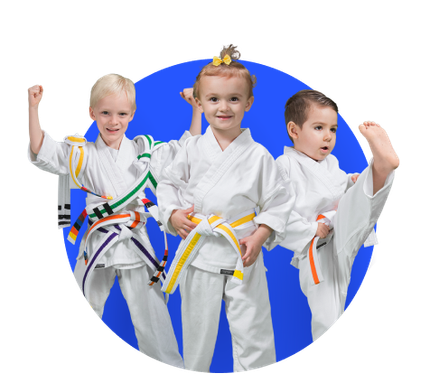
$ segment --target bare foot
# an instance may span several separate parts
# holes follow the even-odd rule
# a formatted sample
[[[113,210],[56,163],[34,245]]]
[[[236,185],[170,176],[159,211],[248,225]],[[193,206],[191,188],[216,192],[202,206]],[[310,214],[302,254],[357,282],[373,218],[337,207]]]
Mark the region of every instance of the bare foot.
[[[399,166],[399,159],[392,146],[386,131],[378,124],[367,121],[360,125],[359,129],[368,142],[373,155],[373,173],[374,193],[380,190],[383,186],[388,175]]]

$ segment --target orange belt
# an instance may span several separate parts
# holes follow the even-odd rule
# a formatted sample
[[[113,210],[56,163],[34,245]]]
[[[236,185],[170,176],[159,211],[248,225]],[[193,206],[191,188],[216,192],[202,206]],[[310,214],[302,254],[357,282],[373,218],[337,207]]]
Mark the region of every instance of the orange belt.
[[[312,275],[314,284],[318,284],[324,280],[322,273],[318,255],[317,252],[317,243],[320,238],[316,235],[312,240],[308,252],[308,256]],[[317,222],[327,222],[328,219],[324,215],[320,214],[317,219]]]

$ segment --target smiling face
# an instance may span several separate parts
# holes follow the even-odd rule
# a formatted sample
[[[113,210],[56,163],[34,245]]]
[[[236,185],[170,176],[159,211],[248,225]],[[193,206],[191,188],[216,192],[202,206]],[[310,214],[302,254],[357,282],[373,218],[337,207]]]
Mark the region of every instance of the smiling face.
[[[241,133],[240,127],[245,112],[251,108],[254,98],[249,96],[248,84],[244,78],[236,76],[229,77],[209,76],[205,76],[200,79],[199,97],[197,101],[200,111],[204,112],[206,120],[210,123],[215,136],[222,139],[225,138],[233,140]]]
[[[110,147],[118,150],[120,146],[123,137],[130,121],[133,119],[135,110],[133,110],[125,92],[121,92],[120,94],[111,94],[99,100],[94,107],[95,108],[90,107],[90,117],[97,122],[97,126],[101,136],[106,145]]]
[[[313,103],[308,113],[307,120],[304,122],[302,127],[297,126],[294,122],[289,122],[287,127],[290,135],[294,141],[294,148],[299,151],[305,154],[311,158],[317,161],[323,160],[330,154],[334,147],[336,142],[337,118],[337,112],[330,107],[322,107]]]

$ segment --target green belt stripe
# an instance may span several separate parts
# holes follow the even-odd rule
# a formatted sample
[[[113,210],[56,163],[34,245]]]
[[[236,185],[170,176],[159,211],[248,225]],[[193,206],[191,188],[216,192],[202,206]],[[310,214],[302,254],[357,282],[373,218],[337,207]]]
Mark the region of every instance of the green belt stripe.
[[[114,204],[110,206],[112,208],[110,209],[115,209],[133,196],[141,189],[145,182],[149,179],[154,187],[155,188],[157,187],[157,183],[155,179],[149,171],[148,172],[144,179],[128,194],[123,198]],[[90,214],[88,217],[93,218],[97,216],[94,212],[94,214]],[[100,211],[101,214],[107,213],[105,209],[101,210]]]
[[[144,135],[144,137],[146,137],[149,143],[149,147],[152,148],[152,143],[153,143],[151,139],[148,135]]]
[[[143,157],[151,158],[151,154],[145,153],[143,154],[138,156],[137,159],[139,159]]]

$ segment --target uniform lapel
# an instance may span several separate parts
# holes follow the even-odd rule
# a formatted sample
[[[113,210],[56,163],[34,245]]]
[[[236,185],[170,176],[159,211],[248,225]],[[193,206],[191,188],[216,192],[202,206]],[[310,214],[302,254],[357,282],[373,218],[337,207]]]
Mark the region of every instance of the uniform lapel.
[[[327,168],[328,164],[327,162],[327,158],[320,162],[316,161],[304,154],[298,151],[291,147],[284,147],[284,153],[293,158],[309,171],[314,176],[318,179],[320,183],[324,185],[332,196],[336,198],[340,197],[345,191],[339,187],[340,181],[337,173],[331,171]]]
[[[119,195],[126,191],[127,185],[122,175],[122,171],[119,165],[122,159],[121,156],[123,156],[125,151],[130,150],[130,141],[124,136],[122,140],[119,153],[118,152],[117,162],[115,162],[110,153],[108,147],[103,140],[100,135],[99,135],[96,141],[96,146],[100,159],[103,168],[105,173],[111,184],[116,195],[111,195],[115,197]]]
[[[203,199],[206,195],[219,181],[240,156],[253,142],[249,129],[242,129],[242,133],[223,151],[221,149],[210,127],[209,126],[205,134],[202,138],[203,147],[210,157],[211,161],[211,165],[197,186],[194,192],[194,212],[202,212]]]

